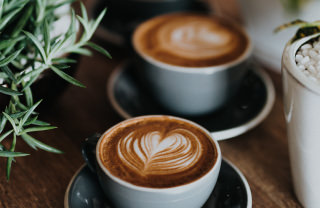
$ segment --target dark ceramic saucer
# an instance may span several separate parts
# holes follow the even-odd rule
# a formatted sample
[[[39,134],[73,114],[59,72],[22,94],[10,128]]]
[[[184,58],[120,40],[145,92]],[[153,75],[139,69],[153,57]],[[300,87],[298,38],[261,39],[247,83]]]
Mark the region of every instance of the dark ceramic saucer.
[[[254,65],[252,65],[242,84],[241,88],[231,101],[218,111],[203,116],[191,117],[184,117],[195,122],[196,122],[210,131],[215,139],[222,140],[238,136],[250,130],[262,122],[270,112],[273,106],[275,98],[275,93],[273,84],[268,74],[258,67]],[[175,115],[158,105],[158,103],[153,100],[144,87],[141,86],[135,77],[130,62],[126,62],[117,68],[113,73],[108,81],[107,90],[108,96],[111,103],[114,108],[122,117],[126,119],[137,116],[157,114],[170,115]]]
[[[210,197],[203,208],[252,208],[252,197],[250,188],[245,178],[237,168],[229,162],[223,159],[220,172],[216,186]],[[83,165],[75,174],[71,180],[66,191],[64,205],[65,208],[112,208],[106,200],[103,191],[98,182],[96,175],[89,169],[87,165]]]

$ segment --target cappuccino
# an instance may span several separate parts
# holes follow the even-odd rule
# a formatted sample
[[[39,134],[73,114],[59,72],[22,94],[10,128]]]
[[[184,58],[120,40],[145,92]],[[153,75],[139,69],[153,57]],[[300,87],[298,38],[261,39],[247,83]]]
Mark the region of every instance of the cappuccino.
[[[202,128],[185,120],[167,116],[152,116],[148,117],[140,117],[125,121],[115,126],[103,135],[99,147],[99,157],[103,165],[112,175],[126,182],[139,186],[153,188],[166,188],[175,187],[193,182],[207,174],[214,166],[217,160],[218,154],[217,148],[212,139]]]
[[[177,13],[157,17],[145,22],[138,27],[135,32],[133,38],[133,45],[138,53],[150,57],[154,60],[171,65],[185,67],[208,67],[226,64],[236,60],[245,54],[249,47],[249,41],[247,36],[243,30],[229,21],[216,17],[212,17],[200,14],[186,13]]]

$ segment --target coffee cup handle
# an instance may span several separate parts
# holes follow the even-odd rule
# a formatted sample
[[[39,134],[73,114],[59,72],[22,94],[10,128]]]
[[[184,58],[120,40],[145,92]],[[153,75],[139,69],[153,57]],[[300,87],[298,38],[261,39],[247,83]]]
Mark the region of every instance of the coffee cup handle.
[[[99,139],[101,135],[99,134],[95,134],[91,136],[85,139],[85,140],[82,144],[82,155],[86,163],[91,170],[92,172],[96,172],[96,153],[95,155],[96,150],[96,146]]]

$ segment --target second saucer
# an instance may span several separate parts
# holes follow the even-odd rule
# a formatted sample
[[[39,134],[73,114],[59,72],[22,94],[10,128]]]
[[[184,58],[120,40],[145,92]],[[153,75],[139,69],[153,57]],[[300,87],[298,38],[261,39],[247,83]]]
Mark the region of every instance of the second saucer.
[[[239,90],[232,100],[219,110],[212,113],[200,116],[186,117],[188,119],[196,122],[208,129],[217,140],[222,140],[232,138],[240,135],[248,131],[256,126],[263,121],[270,112],[274,103],[275,97],[275,93],[273,84],[268,74],[259,67],[253,65],[250,68],[243,81]],[[138,81],[131,62],[126,62],[118,67],[113,73],[110,78],[107,85],[107,93],[110,101],[115,110],[125,119],[137,116],[145,115],[160,114],[175,115],[160,106],[152,97],[149,93]]]

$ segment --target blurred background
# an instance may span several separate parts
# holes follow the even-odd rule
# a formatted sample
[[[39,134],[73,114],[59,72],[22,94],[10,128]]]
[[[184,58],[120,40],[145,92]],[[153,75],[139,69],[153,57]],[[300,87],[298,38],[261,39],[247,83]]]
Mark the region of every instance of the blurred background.
[[[316,0],[222,0],[130,0],[96,0],[93,12],[96,15],[103,7],[108,7],[108,13],[103,22],[103,28],[98,31],[99,36],[109,40],[114,44],[121,46],[125,46],[130,45],[130,39],[133,29],[143,20],[165,13],[180,11],[191,11],[211,13],[230,18],[244,26],[252,39],[254,44],[254,51],[253,55],[264,65],[280,73],[282,51],[286,43],[292,36],[296,29],[292,28],[278,33],[274,33],[274,29],[280,25],[298,19],[312,21],[320,19],[320,1]]]

